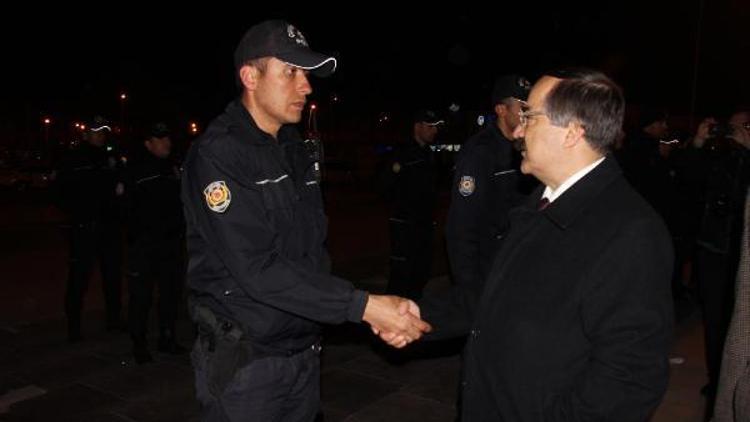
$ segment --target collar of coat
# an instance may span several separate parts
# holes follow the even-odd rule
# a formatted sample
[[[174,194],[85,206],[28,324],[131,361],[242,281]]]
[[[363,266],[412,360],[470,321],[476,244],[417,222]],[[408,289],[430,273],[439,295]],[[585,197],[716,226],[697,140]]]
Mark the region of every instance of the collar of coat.
[[[561,229],[566,229],[571,226],[579,215],[590,206],[596,203],[597,199],[604,190],[615,181],[622,177],[622,172],[616,161],[611,155],[607,155],[604,161],[567,190],[543,211],[544,216],[549,219]],[[536,213],[537,204],[543,193],[545,186],[541,183],[520,207],[516,208],[516,212],[522,212],[527,213],[532,212]]]
[[[259,128],[250,114],[244,106],[240,99],[237,99],[228,104],[225,111],[225,116],[229,118],[224,122],[228,128],[234,128],[246,134],[242,139],[254,144],[269,146],[275,141],[273,137]],[[289,142],[301,141],[298,131],[294,125],[288,124],[281,127],[277,135],[279,146]]]

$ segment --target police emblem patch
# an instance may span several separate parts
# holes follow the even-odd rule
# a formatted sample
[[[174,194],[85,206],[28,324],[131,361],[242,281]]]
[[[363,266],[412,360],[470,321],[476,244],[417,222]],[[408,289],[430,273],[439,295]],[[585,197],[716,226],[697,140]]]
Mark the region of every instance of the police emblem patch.
[[[209,209],[218,213],[222,213],[226,211],[231,201],[231,193],[224,181],[216,181],[209,184],[204,190],[204,195]]]
[[[458,187],[459,193],[463,196],[469,196],[474,192],[475,188],[475,179],[470,176],[462,176],[459,182]]]

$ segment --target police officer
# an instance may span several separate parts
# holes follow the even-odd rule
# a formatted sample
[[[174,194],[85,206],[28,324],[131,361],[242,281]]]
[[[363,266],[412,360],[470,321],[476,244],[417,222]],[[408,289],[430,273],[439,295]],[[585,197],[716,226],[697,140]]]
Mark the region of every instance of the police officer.
[[[437,198],[436,181],[436,167],[434,153],[431,148],[438,131],[438,126],[443,123],[432,110],[421,110],[415,114],[410,142],[397,150],[395,157],[389,168],[385,170],[387,175],[385,182],[393,201],[391,216],[389,220],[391,240],[390,275],[387,292],[417,300],[421,295],[422,289],[429,279],[432,259],[433,231],[433,216]]]
[[[146,342],[148,315],[155,283],[159,291],[158,309],[159,323],[158,351],[175,354],[186,351],[175,339],[175,326],[182,290],[182,252],[184,225],[180,195],[179,175],[177,167],[170,159],[171,141],[169,129],[164,123],[156,123],[143,137],[144,154],[141,160],[133,164],[128,171],[125,193],[128,212],[129,268],[129,329],[133,342],[133,355],[137,363],[144,363],[152,360]]]
[[[293,124],[299,123],[310,88],[308,72],[323,76],[334,72],[336,59],[312,51],[301,31],[286,22],[272,19],[250,27],[235,50],[235,65],[242,93],[191,147],[186,160],[182,182],[189,258],[187,282],[190,292],[190,310],[201,332],[192,352],[197,397],[202,406],[204,421],[312,421],[319,410],[320,323],[368,322],[376,333],[398,333],[383,339],[400,348],[430,328],[413,314],[418,312],[414,303],[391,296],[371,295],[328,273],[325,263],[326,222],[320,190],[319,165],[310,154]]]
[[[519,175],[520,155],[514,147],[512,133],[519,123],[519,113],[530,89],[529,81],[519,75],[505,75],[497,78],[492,91],[492,104],[497,118],[484,129],[465,142],[457,158],[446,227],[447,247],[454,283],[479,287],[488,273],[503,234],[508,225],[508,210],[519,202],[524,191],[523,183],[529,184],[529,177]]]
[[[81,340],[81,315],[84,297],[95,262],[99,259],[106,311],[106,326],[108,330],[123,328],[120,321],[121,299],[121,234],[119,222],[119,197],[122,192],[121,176],[122,162],[118,160],[115,149],[106,140],[111,129],[106,120],[97,115],[89,124],[80,145],[63,157],[56,175],[56,187],[60,206],[67,215],[70,226],[69,240],[70,244],[69,269],[65,300],[65,306],[68,323],[68,339],[72,342]]]

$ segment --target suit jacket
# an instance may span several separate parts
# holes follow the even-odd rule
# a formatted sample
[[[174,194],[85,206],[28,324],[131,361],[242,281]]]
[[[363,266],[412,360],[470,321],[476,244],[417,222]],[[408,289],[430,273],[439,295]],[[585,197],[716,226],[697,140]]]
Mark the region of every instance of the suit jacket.
[[[741,255],[736,282],[734,311],[724,347],[720,378],[714,412],[714,422],[740,422],[750,420],[750,189],[746,193],[744,225],[744,233],[742,238]]]
[[[542,211],[535,210],[543,187],[533,193],[526,204],[512,211],[510,229],[500,248],[481,294],[456,290],[450,299],[429,298],[421,302],[422,315],[439,332],[443,323],[454,328],[460,320],[469,334],[464,356],[464,371],[462,383],[462,421],[646,421],[661,400],[668,381],[668,356],[673,328],[673,317],[670,284],[673,254],[669,235],[660,217],[627,183],[614,159],[607,158]],[[476,307],[475,318],[466,317]]]

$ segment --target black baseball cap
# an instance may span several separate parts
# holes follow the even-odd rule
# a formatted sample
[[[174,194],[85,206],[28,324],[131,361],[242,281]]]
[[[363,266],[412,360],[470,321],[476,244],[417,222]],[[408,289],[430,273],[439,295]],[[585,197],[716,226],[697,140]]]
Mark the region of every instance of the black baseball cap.
[[[525,77],[515,74],[499,76],[495,81],[492,93],[492,104],[495,105],[501,102],[507,98],[514,98],[525,101],[527,99],[531,84]]]
[[[426,109],[422,109],[417,111],[414,116],[414,123],[424,123],[431,126],[436,126],[444,123],[444,120],[440,119],[434,111]]]
[[[156,122],[149,128],[148,137],[161,138],[166,137],[171,135],[171,132],[167,124],[163,122]]]
[[[335,71],[337,63],[335,58],[311,50],[305,37],[294,25],[282,20],[268,20],[253,26],[244,34],[235,51],[234,58],[235,68],[238,70],[250,60],[265,57],[274,57],[290,65],[310,71],[317,76],[324,77],[330,75]]]
[[[89,122],[87,126],[89,131],[94,132],[104,131],[111,132],[112,130],[110,123],[107,119],[100,115],[95,115]]]

